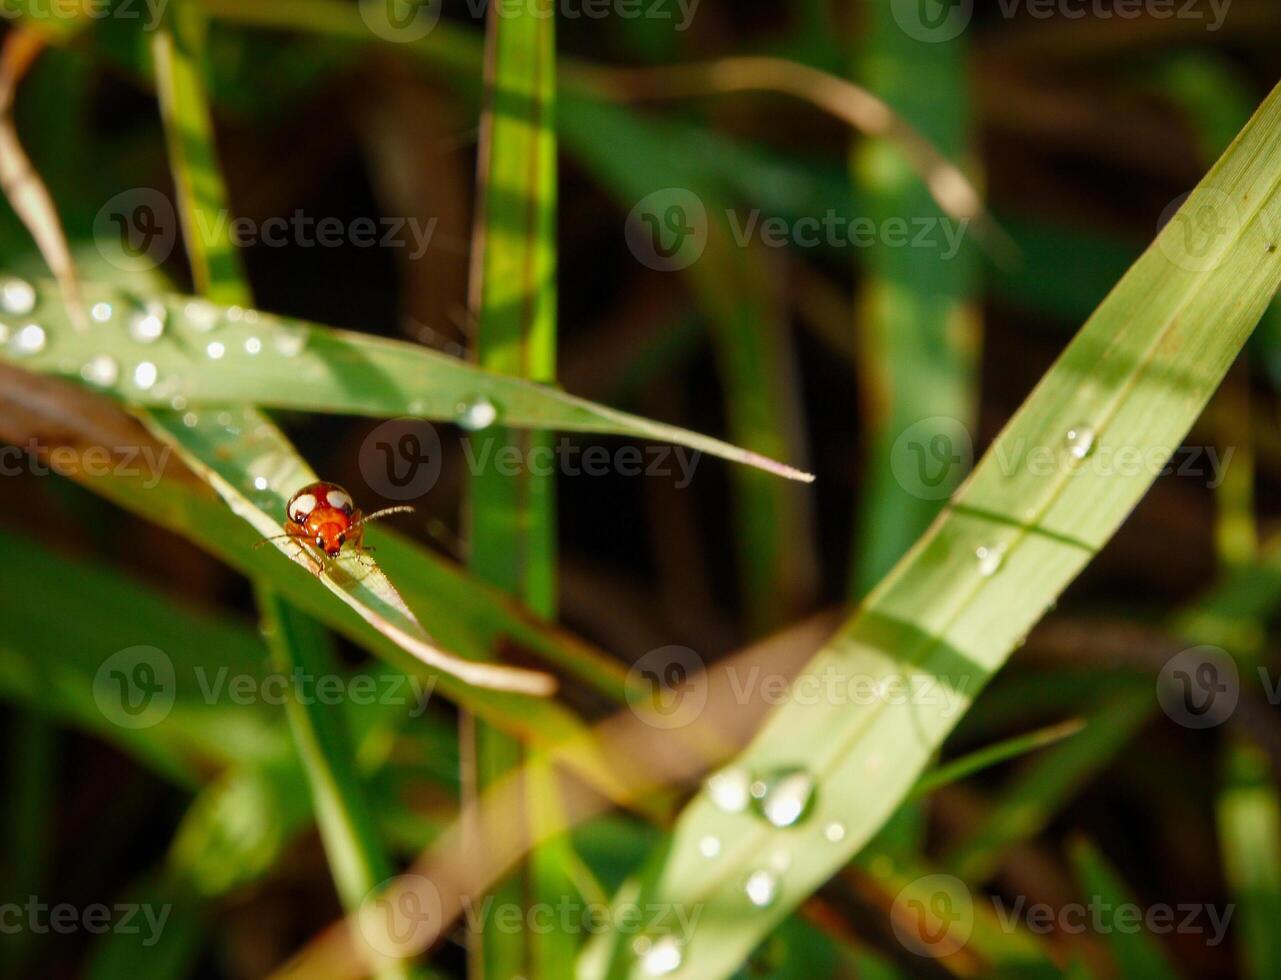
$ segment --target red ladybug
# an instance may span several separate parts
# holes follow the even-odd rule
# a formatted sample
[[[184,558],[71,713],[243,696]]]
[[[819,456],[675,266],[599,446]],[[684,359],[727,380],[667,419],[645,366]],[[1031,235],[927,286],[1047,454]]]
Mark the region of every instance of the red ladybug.
[[[413,508],[405,506],[391,507],[366,516],[354,506],[353,498],[344,488],[333,483],[322,481],[304,486],[291,497],[287,505],[284,526],[288,537],[296,538],[317,549],[330,558],[337,557],[345,545],[361,551],[364,525],[370,522],[395,513],[411,512]]]

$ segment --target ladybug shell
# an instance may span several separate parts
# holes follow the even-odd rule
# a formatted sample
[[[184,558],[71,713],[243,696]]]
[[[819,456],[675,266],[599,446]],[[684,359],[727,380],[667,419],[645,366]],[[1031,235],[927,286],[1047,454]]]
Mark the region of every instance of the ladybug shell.
[[[297,491],[288,501],[286,528],[290,535],[302,538],[331,557],[337,556],[346,542],[358,545],[362,530],[358,524],[360,516],[349,493],[339,485],[327,482],[315,482]]]

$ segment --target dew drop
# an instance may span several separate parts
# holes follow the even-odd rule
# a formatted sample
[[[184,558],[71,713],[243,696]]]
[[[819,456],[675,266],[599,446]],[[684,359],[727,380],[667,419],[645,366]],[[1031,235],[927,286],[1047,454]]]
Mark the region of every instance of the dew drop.
[[[1080,424],[1069,430],[1065,438],[1069,454],[1073,458],[1077,460],[1083,460],[1094,450],[1096,436],[1094,429],[1087,424]]]
[[[846,835],[846,828],[842,823],[833,821],[827,824],[824,830],[824,836],[829,842],[838,843],[842,841]]]
[[[750,873],[744,885],[744,890],[750,903],[757,908],[767,908],[773,905],[777,898],[778,892],[778,880],[774,872],[766,869],[761,869]]]
[[[195,428],[199,423],[199,418],[195,412],[186,412],[182,419],[184,425],[189,428]]]
[[[238,322],[244,319],[245,313],[244,308],[234,304],[226,309],[226,319],[231,322]]]
[[[270,486],[269,481],[264,476],[259,476],[254,479],[254,488],[259,491],[267,491]]]
[[[220,319],[220,311],[218,307],[208,302],[197,300],[191,300],[185,305],[183,312],[186,322],[192,329],[202,332],[212,331],[218,324]]]
[[[279,354],[286,357],[293,357],[298,355],[304,350],[307,340],[306,334],[300,331],[290,332],[286,331],[277,334],[274,343],[276,349]]]
[[[186,408],[187,404],[187,399],[181,395],[176,395],[171,399],[170,406],[175,411],[180,411]]]
[[[495,405],[483,396],[468,402],[460,403],[457,407],[457,421],[459,426],[467,431],[481,431],[494,424],[498,416],[498,411]]]
[[[224,357],[226,350],[225,345],[220,342],[215,341],[209,343],[206,347],[206,355],[212,360],[218,360]]]
[[[133,382],[136,387],[142,390],[150,390],[154,385],[158,377],[158,370],[154,363],[147,361],[143,361],[135,366],[133,373]]]
[[[717,857],[721,853],[722,845],[719,838],[711,834],[700,839],[698,843],[698,850],[703,857],[710,859]]]
[[[663,936],[651,942],[643,943],[638,942],[641,960],[641,968],[647,976],[666,976],[678,970],[683,960],[683,951],[679,940],[673,936]]]
[[[119,366],[113,358],[105,354],[98,354],[84,365],[80,372],[83,379],[90,383],[105,387],[113,386],[119,378]]]
[[[0,284],[0,306],[5,312],[16,315],[23,315],[33,312],[37,302],[37,293],[35,287],[29,282],[23,279],[15,277],[6,277]]]
[[[1005,552],[1003,547],[997,546],[980,546],[975,553],[978,563],[978,571],[984,577],[990,577],[996,574],[1003,564],[1005,559]]]
[[[13,345],[19,355],[36,355],[45,349],[48,339],[45,329],[41,325],[34,323],[29,323],[18,330],[13,340]]]
[[[718,772],[707,780],[706,787],[708,794],[714,805],[723,811],[733,813],[743,812],[747,808],[750,798],[750,780],[746,770],[732,768]]]
[[[245,340],[244,345],[245,351],[251,355],[255,355],[261,352],[262,348],[262,343],[261,339],[255,336],[250,336]]]
[[[751,794],[754,799],[754,809],[772,825],[779,828],[791,827],[800,821],[809,811],[814,800],[815,786],[813,778],[804,769],[785,769],[763,777],[752,784]]]
[[[90,312],[91,317],[95,322],[102,323],[109,322],[114,312],[112,305],[106,302],[98,302],[93,305]]]
[[[165,329],[167,316],[165,308],[158,303],[148,304],[146,308],[135,311],[130,317],[128,327],[129,334],[135,340],[143,344],[153,343],[161,337]]]

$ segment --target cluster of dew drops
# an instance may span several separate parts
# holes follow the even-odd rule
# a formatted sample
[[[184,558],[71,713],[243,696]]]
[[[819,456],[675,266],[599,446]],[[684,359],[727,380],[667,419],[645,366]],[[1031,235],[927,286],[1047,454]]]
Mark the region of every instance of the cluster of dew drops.
[[[705,782],[705,793],[716,808],[727,813],[751,813],[771,826],[780,829],[798,826],[810,816],[814,809],[816,786],[813,776],[803,768],[780,768],[754,778],[745,768],[735,766],[715,773]],[[741,893],[748,906],[768,910],[779,899],[781,880],[791,862],[787,851],[781,851],[751,871],[741,883]],[[684,950],[678,937],[668,935],[653,939],[643,936],[634,941],[633,947],[645,975],[664,976],[673,973],[683,964]],[[697,843],[698,854],[712,862],[721,856],[724,846],[721,837],[706,834]],[[846,828],[841,822],[831,821],[823,827],[823,838],[834,845],[846,838]]]
[[[257,311],[236,306],[223,307],[198,299],[190,299],[183,306],[179,321],[196,334],[208,336],[199,342],[200,353],[209,361],[219,362],[239,348],[247,357],[256,357],[270,346],[281,357],[294,358],[305,350],[308,332],[301,329],[274,327],[266,340],[251,329],[261,318]],[[50,342],[49,330],[32,317],[41,299],[36,286],[17,276],[0,277],[0,314],[21,324],[16,327],[0,320],[0,345],[16,360],[44,353]],[[134,391],[162,399],[168,398],[170,407],[179,412],[186,408],[186,398],[179,392],[180,378],[161,378],[160,368],[145,354],[124,369],[112,354],[98,353],[81,364],[59,365],[67,373],[77,372],[85,382],[101,388],[115,388],[125,376]],[[95,301],[88,312],[94,327],[103,327],[122,320],[129,337],[144,349],[165,337],[170,327],[170,309],[162,302],[123,298],[113,302]],[[499,409],[484,395],[461,400],[455,407],[455,422],[466,431],[481,431],[498,422]],[[251,327],[250,332],[235,341],[217,331],[224,323]],[[198,424],[198,416],[189,412],[183,418],[190,427]]]

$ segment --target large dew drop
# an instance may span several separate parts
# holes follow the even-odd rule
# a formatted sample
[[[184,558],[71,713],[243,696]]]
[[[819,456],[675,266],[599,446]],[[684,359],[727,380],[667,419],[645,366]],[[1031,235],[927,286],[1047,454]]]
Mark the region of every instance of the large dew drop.
[[[815,782],[806,770],[793,768],[771,773],[753,782],[750,788],[755,811],[773,826],[780,828],[791,827],[804,818],[811,809],[815,794]]]
[[[158,371],[156,365],[149,361],[142,361],[135,366],[133,373],[133,383],[136,388],[146,391],[151,389],[155,384],[158,377]]]
[[[467,431],[481,431],[493,425],[498,416],[498,411],[495,405],[483,396],[472,401],[460,403],[457,408],[457,421],[459,426]]]
[[[0,281],[0,308],[7,313],[19,316],[29,314],[34,310],[37,303],[38,297],[35,287],[30,283],[23,279],[15,277],[6,277]]]
[[[730,768],[716,773],[707,780],[706,789],[709,797],[715,806],[724,812],[735,813],[743,812],[749,804],[751,781],[747,771],[737,768]]]

